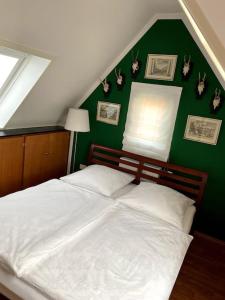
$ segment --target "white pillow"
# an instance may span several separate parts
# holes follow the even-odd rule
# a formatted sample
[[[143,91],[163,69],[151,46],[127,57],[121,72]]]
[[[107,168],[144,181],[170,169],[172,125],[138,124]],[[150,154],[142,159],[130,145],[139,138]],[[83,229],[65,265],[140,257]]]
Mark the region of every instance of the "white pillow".
[[[137,187],[127,194],[119,198],[118,197],[118,201],[125,204],[130,207],[144,212],[148,214],[154,215],[172,224],[182,230],[183,228],[183,223],[184,215],[188,207],[192,205],[194,202],[193,200],[178,192],[168,187],[148,182],[141,182]]]
[[[135,178],[129,174],[101,165],[91,165],[82,170],[78,171],[74,173],[60,178],[60,179],[69,184],[77,186],[102,194],[106,196],[110,196],[116,191],[120,189],[128,184]]]

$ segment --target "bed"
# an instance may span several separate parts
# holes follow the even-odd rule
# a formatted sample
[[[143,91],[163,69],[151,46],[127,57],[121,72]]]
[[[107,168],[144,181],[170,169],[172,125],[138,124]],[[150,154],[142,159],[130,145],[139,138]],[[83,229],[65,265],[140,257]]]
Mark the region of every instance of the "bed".
[[[90,167],[85,174],[77,172],[74,180],[73,174],[59,180],[52,180],[38,186],[5,197],[0,200],[0,220],[2,225],[0,239],[0,292],[12,299],[102,299],[106,300],[117,299],[127,300],[140,299],[164,300],[168,298],[191,240],[189,233],[196,207],[200,207],[207,178],[207,173],[163,162],[127,152],[97,145],[91,145],[88,161]],[[106,177],[113,170],[120,173],[110,177],[111,183]],[[97,173],[96,166],[105,166],[106,168]],[[105,184],[99,185],[98,174],[102,180]],[[151,207],[149,212],[148,197],[151,198]],[[160,200],[165,207],[162,215],[163,208],[159,206]],[[168,205],[167,200],[169,194],[172,200]],[[177,209],[177,200],[183,204]],[[176,218],[182,212],[182,218]],[[195,207],[193,203],[191,199],[195,199]],[[96,185],[93,191],[93,181]],[[88,173],[92,172],[93,179]]]

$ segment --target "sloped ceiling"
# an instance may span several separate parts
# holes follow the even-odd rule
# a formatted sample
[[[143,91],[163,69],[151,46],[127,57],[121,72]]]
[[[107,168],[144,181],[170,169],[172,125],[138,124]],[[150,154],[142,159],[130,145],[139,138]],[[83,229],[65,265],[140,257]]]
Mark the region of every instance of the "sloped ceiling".
[[[225,90],[225,24],[223,15],[225,7],[225,3],[224,0],[218,0],[214,1],[210,0],[178,0],[184,10],[188,20],[188,24],[183,18],[190,32],[194,30],[194,38],[199,45],[208,61]]]
[[[211,0],[196,0],[196,1],[205,17],[213,29],[215,34],[218,38],[223,46],[223,50],[225,53],[225,23],[224,19],[225,5],[225,1],[223,0],[216,0],[215,2]]]
[[[181,9],[176,0],[78,0],[0,0],[0,39],[15,43],[30,48],[41,51],[53,58],[50,66],[22,104],[6,127],[10,128],[49,125],[59,124],[69,106],[75,106],[90,87],[103,73],[112,62],[123,50],[153,16],[158,13],[179,13]]]

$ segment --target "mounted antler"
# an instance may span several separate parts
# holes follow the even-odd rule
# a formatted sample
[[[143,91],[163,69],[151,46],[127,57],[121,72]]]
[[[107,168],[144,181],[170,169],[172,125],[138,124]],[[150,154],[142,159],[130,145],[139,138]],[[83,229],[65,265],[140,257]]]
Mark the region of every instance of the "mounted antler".
[[[119,68],[119,73],[118,75],[117,71],[115,67],[115,73],[117,80],[120,75],[121,71]]]
[[[197,85],[197,87],[198,93],[200,97],[203,93],[205,89],[205,85],[206,73],[204,73],[203,77],[201,80],[201,75],[199,71],[198,87]]]
[[[125,82],[125,76],[126,75],[122,74],[121,69],[119,69],[118,73],[115,67],[116,82],[117,86],[117,87],[120,91],[123,87]]]
[[[132,60],[131,71],[132,77],[136,77],[137,74],[140,68],[140,61],[138,60],[139,50],[137,50],[137,53],[135,58],[134,59],[134,54],[132,50]]]
[[[184,77],[186,77],[190,71],[191,65],[191,57],[189,54],[189,58],[190,59],[186,60],[186,54],[184,57],[184,63],[182,72]]]
[[[108,95],[110,91],[110,82],[107,81],[107,77],[103,80],[100,79],[101,82],[103,86],[103,91],[105,95]]]
[[[138,60],[139,50],[137,50],[137,53],[135,59],[134,58],[134,54],[132,50],[132,54],[133,62],[134,62]]]
[[[213,109],[214,111],[218,109],[221,103],[221,99],[220,96],[221,92],[220,88],[219,91],[216,87],[215,91],[215,95],[214,98],[212,102]]]

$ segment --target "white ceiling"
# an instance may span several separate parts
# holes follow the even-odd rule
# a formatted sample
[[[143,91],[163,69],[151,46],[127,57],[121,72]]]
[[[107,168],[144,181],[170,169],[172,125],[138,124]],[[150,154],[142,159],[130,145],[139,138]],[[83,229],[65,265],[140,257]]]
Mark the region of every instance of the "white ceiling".
[[[58,124],[68,107],[75,105],[92,85],[100,77],[113,61],[156,13],[177,13],[181,10],[176,0],[62,0],[0,0],[0,39],[19,44],[23,46],[44,52],[51,56],[53,60],[50,66],[12,118],[7,126],[9,128],[48,125]]]
[[[216,0],[215,2],[211,0],[196,0],[196,1],[201,9],[202,12],[205,16],[208,22],[209,22],[215,33],[219,39],[225,50],[225,23],[224,19],[225,5],[225,1],[223,0]]]
[[[225,24],[223,16],[225,5],[224,0],[218,0],[214,1],[208,0],[178,0],[182,7],[184,11],[186,16],[183,20],[190,32],[202,51],[224,89],[225,89],[225,28]]]

